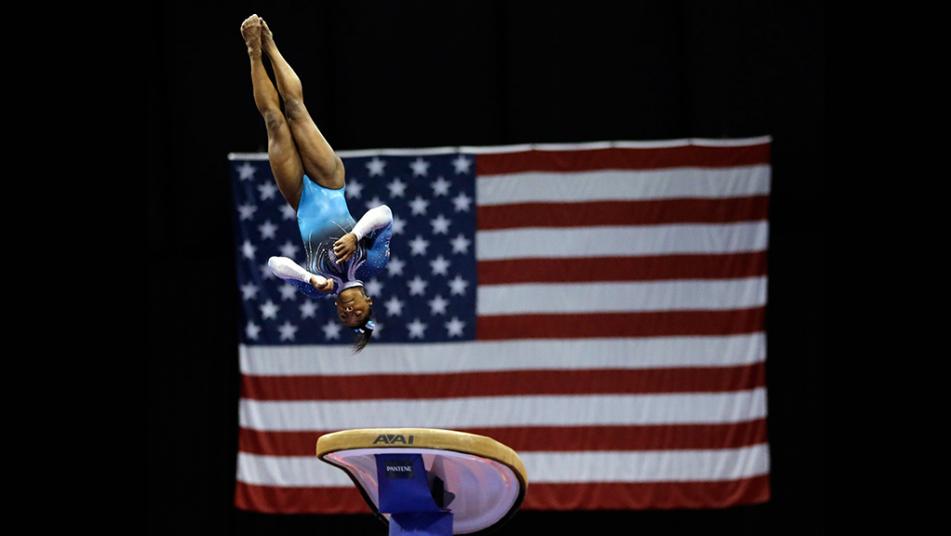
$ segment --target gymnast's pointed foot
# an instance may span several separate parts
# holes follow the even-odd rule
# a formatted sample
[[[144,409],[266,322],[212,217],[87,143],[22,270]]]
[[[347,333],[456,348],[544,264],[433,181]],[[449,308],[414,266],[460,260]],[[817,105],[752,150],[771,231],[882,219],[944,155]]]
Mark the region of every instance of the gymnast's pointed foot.
[[[241,25],[241,33],[247,46],[249,55],[254,56],[260,56],[262,48],[262,30],[261,19],[256,14],[248,17]]]
[[[260,19],[261,25],[261,35],[262,49],[269,54],[275,47],[273,35],[265,20],[262,18]]]

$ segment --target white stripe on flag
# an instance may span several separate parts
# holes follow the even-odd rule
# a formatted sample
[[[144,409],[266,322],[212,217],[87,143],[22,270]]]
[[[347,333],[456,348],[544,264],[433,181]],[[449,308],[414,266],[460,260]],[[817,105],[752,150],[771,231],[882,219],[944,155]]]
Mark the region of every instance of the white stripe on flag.
[[[503,259],[638,256],[678,254],[709,254],[765,251],[768,239],[768,221],[716,225],[686,225],[548,228],[527,228],[523,229],[480,231],[476,232],[477,260],[499,260]]]
[[[769,469],[769,453],[767,444],[759,444],[748,447],[733,449],[699,450],[566,452],[520,453],[532,482],[622,482],[725,481],[749,478],[766,474]]]
[[[766,165],[719,169],[684,168],[653,171],[613,170],[561,173],[543,172],[530,172],[483,177],[476,179],[477,205],[501,205],[531,202],[549,202],[568,203],[592,201],[627,200],[653,200],[687,198],[728,198],[767,195],[770,190],[770,167]]]
[[[304,457],[296,456],[269,456],[238,452],[238,481],[253,485],[289,487],[349,487],[353,485],[352,481],[348,478],[345,472],[318,459],[316,455]]]
[[[358,359],[353,359],[351,347],[342,345],[239,346],[240,370],[245,375],[271,376],[458,373],[515,370],[642,369],[692,367],[726,367],[747,365],[764,361],[766,353],[765,337],[762,333],[717,337],[674,337],[531,340],[419,344],[372,344],[362,351]]]
[[[377,399],[353,401],[315,401],[277,402],[240,399],[240,426],[262,431],[297,431],[384,427],[465,428],[512,426],[579,426],[612,425],[711,424],[744,422],[762,418],[766,415],[765,389],[722,393],[627,395],[521,396],[412,400]]]
[[[649,451],[573,452],[524,452],[519,453],[532,483],[652,482],[728,481],[756,477],[769,472],[769,452],[766,443],[735,449]],[[352,483],[343,471],[319,460],[316,456],[299,457],[295,456],[280,457],[259,455],[240,452],[238,458],[238,480],[254,485],[293,487],[349,487]]]
[[[766,301],[766,277],[720,280],[686,280],[655,282],[619,283],[569,283],[482,285],[478,287],[477,309],[478,315],[552,313],[627,312],[652,311],[745,309],[764,305]]]

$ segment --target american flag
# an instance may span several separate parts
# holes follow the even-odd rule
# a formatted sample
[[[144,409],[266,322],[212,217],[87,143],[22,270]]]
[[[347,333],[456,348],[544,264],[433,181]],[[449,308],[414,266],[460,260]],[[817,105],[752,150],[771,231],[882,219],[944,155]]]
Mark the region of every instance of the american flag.
[[[303,250],[295,214],[277,191],[265,154],[230,154],[236,206],[237,271],[243,315],[240,327],[240,436],[235,503],[241,509],[274,513],[353,513],[370,511],[346,474],[315,458],[318,436],[343,429],[382,427],[444,428],[487,435],[518,451],[531,480],[523,509],[716,508],[769,500],[769,453],[766,430],[765,343],[770,137],[738,140],[695,140],[340,152],[347,170],[347,202],[355,219],[382,203],[394,213],[391,258],[385,272],[365,283],[379,328],[363,353],[352,354],[350,331],[337,324],[331,300],[313,300],[268,273],[269,256],[287,256],[303,264]]]

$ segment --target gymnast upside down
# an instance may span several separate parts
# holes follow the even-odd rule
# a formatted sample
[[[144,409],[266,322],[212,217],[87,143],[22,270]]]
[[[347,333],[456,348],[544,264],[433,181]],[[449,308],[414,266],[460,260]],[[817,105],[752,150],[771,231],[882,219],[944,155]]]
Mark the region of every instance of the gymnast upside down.
[[[306,269],[287,257],[271,257],[267,264],[273,273],[312,297],[333,296],[339,321],[356,332],[355,349],[360,351],[368,344],[375,326],[372,317],[372,300],[366,293],[363,282],[383,269],[390,258],[389,244],[392,232],[392,212],[386,205],[371,209],[356,223],[346,205],[344,164],[318,129],[303,102],[301,81],[278,50],[270,30],[262,18],[252,15],[241,24],[241,31],[250,59],[254,100],[267,128],[269,163],[278,188],[285,199],[295,210],[306,253]],[[263,64],[262,53],[269,58],[277,83],[276,90]],[[281,99],[284,104],[284,113],[280,108]]]

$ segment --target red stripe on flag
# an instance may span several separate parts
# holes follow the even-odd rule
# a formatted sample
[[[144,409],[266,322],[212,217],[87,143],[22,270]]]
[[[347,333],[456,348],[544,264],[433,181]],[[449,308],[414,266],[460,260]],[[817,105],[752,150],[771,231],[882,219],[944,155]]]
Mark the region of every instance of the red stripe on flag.
[[[688,279],[726,279],[762,276],[767,274],[767,252],[709,255],[676,255],[629,257],[569,258],[544,258],[478,261],[478,285],[523,283],[618,281],[642,281]]]
[[[765,307],[748,309],[715,311],[684,311],[639,313],[559,314],[527,314],[479,316],[477,320],[477,339],[484,340],[558,338],[687,336],[748,334],[763,331]]]
[[[734,506],[738,504],[754,504],[766,502],[770,497],[769,476],[762,476],[732,481],[712,482],[593,483],[532,484],[531,477],[522,509],[531,510],[570,510],[623,509],[716,508]],[[337,514],[372,513],[355,486],[347,488],[333,487],[285,487],[259,486],[237,482],[234,505],[240,509],[266,513],[309,514]]]
[[[491,154],[480,154],[476,156],[476,168],[478,177],[533,171],[574,172],[610,169],[655,169],[681,167],[710,167],[714,168],[768,164],[770,160],[770,144],[762,144],[740,147],[705,147],[695,146],[660,148],[620,148],[566,151],[531,151]]]
[[[767,441],[767,431],[765,418],[746,422],[706,425],[591,426],[567,427],[536,427],[460,428],[459,431],[490,437],[520,452],[543,451],[628,451],[651,450],[701,450],[739,448],[762,444]],[[239,434],[239,448],[241,452],[271,456],[315,456],[317,439],[328,431],[299,432],[265,431],[241,428]]]
[[[254,485],[237,481],[235,493],[235,506],[240,509],[264,513],[287,514],[301,514],[312,513],[335,514],[373,513],[355,486],[346,488],[336,487],[283,487]]]
[[[689,508],[718,508],[735,506],[739,504],[756,504],[766,502],[770,499],[769,476],[762,476],[733,481],[713,482],[679,482],[554,484],[550,483],[532,484],[529,474],[529,485],[523,509],[538,510],[652,509]]]
[[[725,367],[647,369],[545,370],[529,370],[478,372],[447,374],[404,374],[341,376],[242,376],[242,396],[249,399],[277,401],[326,400],[411,399],[429,399],[523,395],[651,394],[658,393],[715,392],[749,390],[765,385],[764,364],[758,363],[752,365]]]
[[[479,206],[477,210],[478,230],[487,230],[523,227],[561,227],[706,223],[724,223],[765,220],[768,214],[768,196],[721,199],[689,199],[634,201],[606,201],[575,203],[528,203]]]

